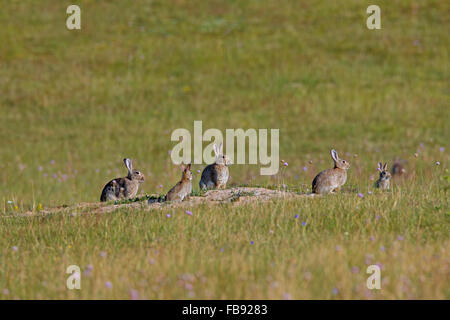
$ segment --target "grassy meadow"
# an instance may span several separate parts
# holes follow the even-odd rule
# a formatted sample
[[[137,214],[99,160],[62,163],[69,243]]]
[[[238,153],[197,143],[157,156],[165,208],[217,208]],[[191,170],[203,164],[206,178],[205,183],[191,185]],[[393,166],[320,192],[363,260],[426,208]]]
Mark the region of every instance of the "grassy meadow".
[[[450,299],[449,118],[449,3],[445,1],[376,1],[381,8],[382,30],[366,29],[368,1],[173,1],[76,1],[81,8],[81,30],[68,31],[66,25],[68,1],[10,1],[0,4],[0,144],[0,299],[419,299]],[[203,120],[203,130],[210,128],[269,128],[280,129],[280,158],[290,164],[274,176],[260,176],[258,165],[231,165],[229,185],[284,187],[306,194],[316,173],[333,165],[328,151],[334,147],[351,165],[346,184],[339,194],[315,198],[283,199],[266,203],[207,205],[191,208],[192,217],[184,209],[152,210],[119,209],[106,215],[81,212],[23,217],[19,213],[51,207],[98,201],[105,182],[127,173],[121,159],[128,156],[146,176],[139,195],[166,193],[180,178],[180,169],[172,164],[169,153],[176,143],[170,141],[171,132],[179,127],[192,131],[194,120]],[[379,160],[391,165],[396,158],[405,160],[406,174],[393,180],[391,192],[374,190]],[[374,264],[381,266],[382,289],[366,289],[366,266]],[[66,268],[73,264],[81,267],[81,290],[66,289]],[[198,190],[199,172],[206,165],[194,165],[194,191]]]

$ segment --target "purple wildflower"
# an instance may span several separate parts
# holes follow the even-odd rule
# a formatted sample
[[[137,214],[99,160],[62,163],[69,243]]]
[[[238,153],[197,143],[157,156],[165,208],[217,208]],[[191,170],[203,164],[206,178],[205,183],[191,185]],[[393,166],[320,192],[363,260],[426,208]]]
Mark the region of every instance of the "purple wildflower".
[[[403,236],[399,235],[397,239],[399,240],[397,241],[402,241],[404,239]]]
[[[333,288],[332,290],[332,294],[335,295],[337,295],[339,292],[338,288]]]
[[[299,216],[297,213],[294,217],[294,218],[298,218]]]
[[[187,210],[186,209],[186,214],[190,215],[191,217],[193,214],[191,211]]]
[[[355,274],[358,273],[359,273],[360,270],[359,267],[355,266],[353,266],[351,270],[351,272]]]
[[[17,252],[18,251],[18,247],[17,246],[13,246],[12,249],[13,251]]]
[[[171,214],[166,214],[166,217],[169,218],[171,217]]]
[[[302,226],[306,226],[307,222],[306,224],[306,221],[303,221],[302,224]]]
[[[358,197],[363,198],[364,196],[364,194],[362,193],[358,193]]]
[[[2,292],[4,295],[9,295],[9,290],[7,289],[3,289]]]
[[[100,254],[101,257],[106,257],[107,255],[108,254],[104,251],[101,251]]]
[[[112,288],[112,283],[110,281],[106,281],[108,282],[105,282],[105,286],[110,289]]]
[[[302,167],[304,168],[302,168],[304,172],[305,172],[309,169],[305,166]]]
[[[86,265],[86,268],[84,272],[84,273],[86,276],[90,276],[93,269],[93,267],[90,263],[87,267]]]
[[[283,299],[286,300],[291,300],[292,298],[291,294],[287,292],[283,293]]]
[[[250,244],[253,245],[254,243],[254,241],[250,241]]]
[[[131,289],[130,292],[130,296],[131,300],[137,300],[139,299],[139,295],[137,290],[133,289]]]
[[[288,163],[286,162],[283,163],[284,166],[288,166]]]
[[[445,150],[445,148],[443,147],[441,147],[439,148],[440,152],[444,152]]]

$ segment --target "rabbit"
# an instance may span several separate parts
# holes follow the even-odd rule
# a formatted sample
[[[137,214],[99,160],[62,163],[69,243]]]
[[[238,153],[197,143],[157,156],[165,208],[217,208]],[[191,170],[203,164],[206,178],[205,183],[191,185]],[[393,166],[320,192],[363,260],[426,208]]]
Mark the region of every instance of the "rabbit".
[[[384,167],[380,161],[378,164],[378,171],[380,172],[380,176],[378,180],[375,185],[377,189],[378,188],[379,188],[383,190],[389,190],[390,188],[390,184],[391,174],[388,172],[387,167],[387,163],[384,164]]]
[[[191,164],[188,164],[186,168],[182,167],[183,172],[181,181],[178,182],[167,194],[164,200],[167,201],[182,202],[184,199],[188,199],[190,194],[192,193],[192,182],[193,176],[191,170]]]
[[[214,189],[225,189],[227,182],[229,178],[229,171],[228,166],[232,164],[232,160],[228,156],[223,154],[222,149],[222,144],[221,142],[218,148],[216,144],[214,144],[214,150],[216,159],[214,163],[206,166],[202,173],[200,183],[199,181],[199,186],[201,190]]]
[[[139,171],[133,169],[132,162],[130,159],[126,158],[123,160],[128,170],[128,174],[126,177],[118,178],[112,180],[106,184],[102,191],[100,199],[101,202],[117,200],[122,199],[127,199],[134,198],[138,192],[139,184],[145,181],[144,175]]]
[[[346,160],[340,159],[336,151],[333,148],[331,151],[331,156],[334,162],[334,168],[328,169],[321,172],[315,177],[312,183],[312,192],[316,194],[321,194],[332,193],[339,190],[339,188],[345,184],[347,177],[347,171],[350,167],[350,164]]]
[[[393,165],[391,169],[391,172],[392,176],[399,176],[403,175],[406,171],[404,166],[405,162],[405,160],[395,160]]]

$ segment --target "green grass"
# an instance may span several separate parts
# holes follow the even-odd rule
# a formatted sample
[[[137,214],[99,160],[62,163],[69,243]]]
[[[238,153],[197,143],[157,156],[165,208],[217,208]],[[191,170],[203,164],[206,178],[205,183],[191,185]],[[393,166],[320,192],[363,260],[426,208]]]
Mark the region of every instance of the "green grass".
[[[130,290],[138,290],[140,298],[290,298],[427,298],[450,299],[449,272],[449,113],[449,40],[445,13],[450,9],[447,1],[377,1],[382,11],[382,30],[370,31],[365,27],[366,9],[371,2],[353,0],[336,3],[321,1],[150,1],[116,2],[81,1],[82,31],[68,31],[65,26],[67,3],[49,0],[37,1],[5,1],[0,9],[0,142],[0,235],[0,290],[1,298],[128,298]],[[16,213],[48,207],[98,201],[104,183],[126,173],[121,159],[128,156],[147,177],[137,197],[166,193],[180,178],[180,169],[172,164],[168,152],[172,149],[171,132],[179,127],[193,130],[193,120],[203,120],[203,128],[280,128],[280,158],[290,163],[274,177],[260,176],[257,165],[231,165],[231,185],[261,186],[307,193],[315,173],[331,166],[329,151],[333,146],[351,165],[347,183],[340,194],[327,197],[244,205],[228,204],[192,208],[192,218],[181,209],[145,210],[121,209],[109,214],[55,214],[44,217],[13,217]],[[379,160],[391,164],[395,158],[406,159],[407,176],[394,182],[391,193],[373,190]],[[65,269],[71,264],[94,267],[90,275],[82,275],[82,291],[67,291]],[[377,292],[365,290],[365,269],[368,263],[382,263],[382,289]],[[200,165],[194,165],[194,195],[201,195],[198,186]],[[110,290],[104,286],[107,280],[114,285]]]

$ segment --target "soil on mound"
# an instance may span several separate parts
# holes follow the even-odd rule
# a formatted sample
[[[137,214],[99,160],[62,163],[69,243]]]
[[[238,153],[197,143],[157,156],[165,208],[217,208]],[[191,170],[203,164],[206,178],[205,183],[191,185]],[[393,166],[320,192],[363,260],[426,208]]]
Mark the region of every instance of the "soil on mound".
[[[23,216],[44,215],[56,213],[69,213],[74,215],[85,213],[106,213],[114,211],[120,208],[133,208],[143,210],[159,209],[181,207],[192,207],[204,203],[216,204],[221,203],[231,203],[234,205],[239,205],[252,202],[263,202],[279,198],[310,197],[315,194],[299,194],[294,192],[284,191],[255,187],[238,187],[222,190],[210,190],[199,196],[191,196],[186,200],[182,202],[173,202],[161,200],[158,196],[147,196],[135,201],[114,203],[112,202],[103,203],[99,202],[89,203],[81,203],[71,206],[63,206],[43,209],[38,212],[28,211],[24,213],[13,216]]]

